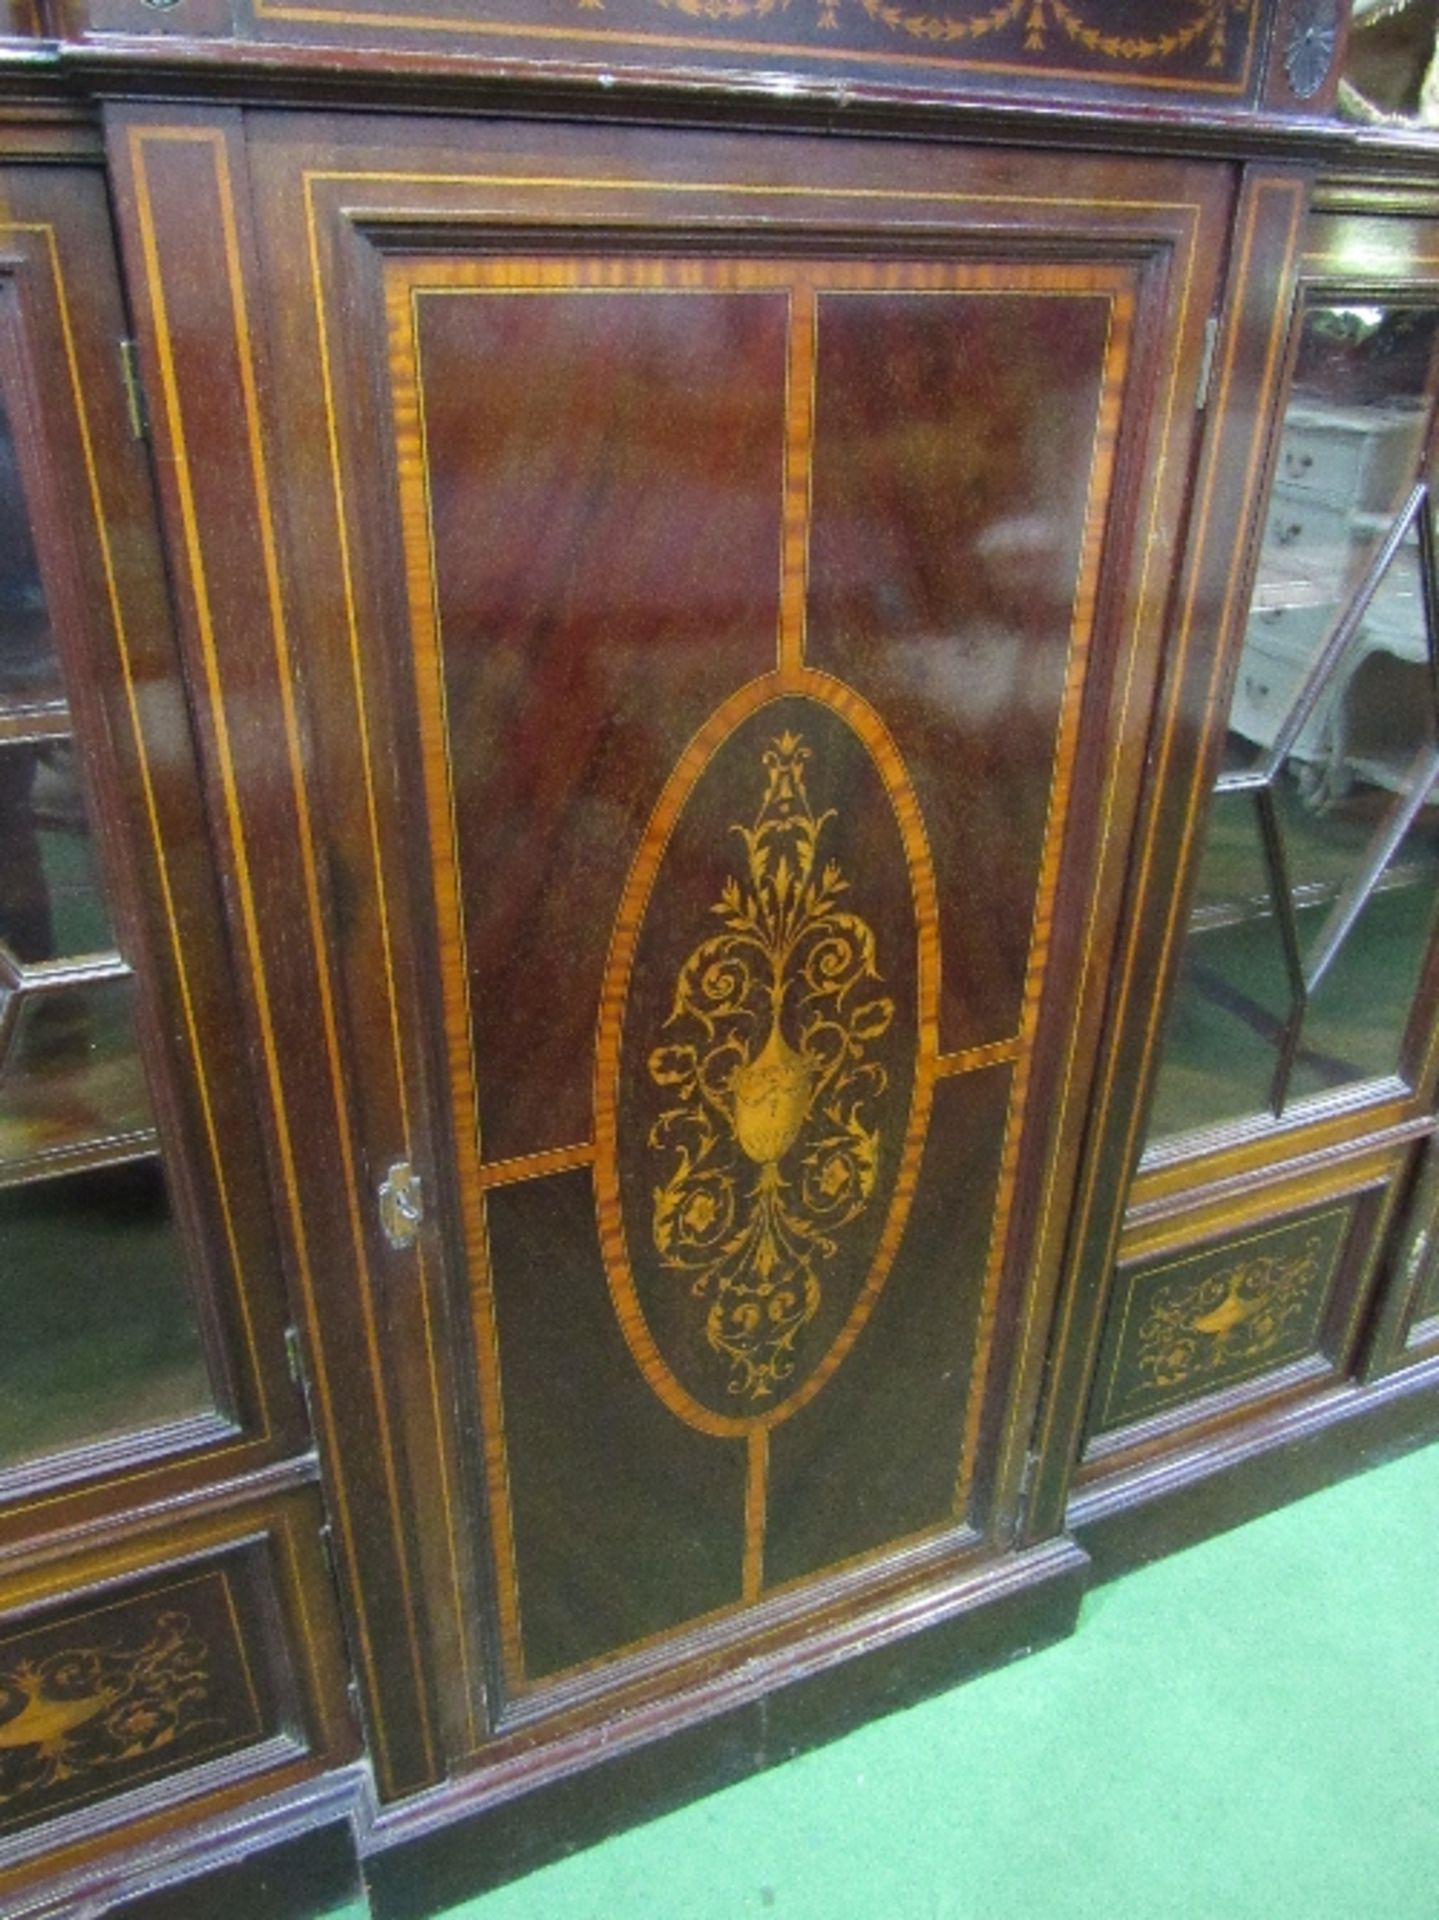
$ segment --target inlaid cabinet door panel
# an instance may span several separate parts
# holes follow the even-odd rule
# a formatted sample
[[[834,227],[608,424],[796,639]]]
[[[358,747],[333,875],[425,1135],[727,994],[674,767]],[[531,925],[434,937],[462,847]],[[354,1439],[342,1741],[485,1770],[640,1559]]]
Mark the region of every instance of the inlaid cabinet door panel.
[[[895,146],[260,118],[249,125],[250,209],[233,128],[117,120],[133,226],[162,292],[212,208],[260,259],[264,327],[239,303],[268,462],[254,509],[275,531],[288,650],[311,732],[313,820],[356,1161],[381,1189],[366,1252],[394,1461],[420,1575],[410,1602],[452,1749],[494,1730],[804,1623],[881,1581],[935,1582],[1008,1541],[1049,1282],[1061,1238],[1180,507],[1227,175],[1196,168],[1034,162]]]

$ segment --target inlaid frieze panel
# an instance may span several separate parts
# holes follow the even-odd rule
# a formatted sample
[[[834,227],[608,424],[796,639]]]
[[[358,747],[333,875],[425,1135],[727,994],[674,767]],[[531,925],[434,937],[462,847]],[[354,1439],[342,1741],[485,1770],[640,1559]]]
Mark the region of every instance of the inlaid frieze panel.
[[[218,1567],[147,1586],[143,1591],[66,1608],[60,1616],[0,1635],[0,1834],[257,1743],[276,1728],[273,1703],[267,1704],[246,1646],[231,1569]]]
[[[1089,1431],[1102,1433],[1274,1370],[1319,1351],[1323,1326],[1353,1216],[1352,1203],[1220,1242],[1183,1256],[1140,1262],[1121,1270],[1097,1373]]]
[[[478,6],[438,0],[189,0],[180,31],[253,40],[382,46],[563,61],[745,67],[756,65],[911,84],[927,72],[960,89],[1112,88],[1121,97],[1142,89],[1244,104],[1256,93],[1270,10],[1265,0],[486,0]],[[1293,29],[1291,98],[1308,100],[1322,82],[1333,47],[1332,20]],[[156,32],[165,27],[139,0],[88,0],[84,13],[92,32]]]

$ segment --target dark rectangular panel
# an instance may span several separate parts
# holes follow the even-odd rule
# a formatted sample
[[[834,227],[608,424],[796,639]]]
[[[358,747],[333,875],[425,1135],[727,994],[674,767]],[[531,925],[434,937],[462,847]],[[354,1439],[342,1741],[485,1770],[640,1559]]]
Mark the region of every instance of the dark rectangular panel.
[[[531,1680],[615,1651],[740,1599],[743,1566],[745,1454],[743,1442],[699,1433],[672,1416],[639,1373],[621,1335],[598,1247],[591,1176],[573,1171],[494,1190],[487,1201],[513,1523],[519,1645],[505,1648],[512,1664]]]
[[[1004,1117],[1013,1078],[1010,1067],[998,1066],[946,1079],[938,1084],[916,1202],[902,1245],[863,1341],[850,1361],[804,1409],[775,1429],[771,1439],[764,1563],[765,1584],[773,1587],[956,1519],[956,1482],[973,1379],[963,1357],[972,1354],[994,1206]]]
[[[940,1041],[946,1051],[1006,1040],[1018,1029],[1053,780],[1056,739],[1077,610],[1077,585],[1099,444],[1099,402],[1114,318],[1112,290],[1016,289],[1022,270],[1011,269],[992,289],[823,295],[820,304],[808,646],[813,664],[843,677],[884,714],[915,785],[941,881],[940,920],[945,962]]]
[[[778,616],[786,310],[784,295],[589,286],[547,292],[538,262],[527,287],[420,288],[413,299],[446,724],[485,1159],[502,1160],[586,1139],[592,1129],[588,1056],[614,908],[645,822],[683,745],[729,690],[773,664]]]

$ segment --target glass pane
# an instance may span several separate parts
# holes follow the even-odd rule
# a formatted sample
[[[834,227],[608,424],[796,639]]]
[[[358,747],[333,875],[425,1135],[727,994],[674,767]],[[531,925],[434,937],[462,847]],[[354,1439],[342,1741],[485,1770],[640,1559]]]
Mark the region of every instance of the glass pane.
[[[58,733],[68,722],[9,429],[0,411],[0,714],[18,715],[0,735],[0,1315],[0,1469],[213,1409],[214,1395],[185,1275],[186,1252],[169,1203],[135,1028],[135,981],[119,958],[74,746],[68,737],[30,738],[24,709],[51,704],[46,726]]]
[[[183,1259],[157,1161],[149,1160],[0,1191],[0,1309],[6,1336],[0,1343],[0,1467],[10,1467],[48,1453],[200,1413],[212,1405],[207,1373],[183,1276]]]
[[[1341,501],[1353,512],[1391,512],[1412,480],[1433,396],[1433,365],[1439,314],[1433,306],[1382,298],[1310,302],[1304,311],[1275,484],[1288,484],[1305,495]]]
[[[1439,810],[1428,804],[1410,829],[1312,995],[1305,1017],[1290,1095],[1292,1101],[1350,1083],[1389,1076],[1398,1072],[1402,1041],[1433,924],[1436,893],[1439,889]]]
[[[1399,550],[1371,599],[1353,639],[1327,675],[1322,696],[1295,741],[1293,749],[1270,780],[1295,907],[1307,920],[1300,944],[1309,960],[1316,930],[1326,922],[1325,908],[1364,876],[1373,858],[1377,838],[1394,819],[1436,744],[1436,721],[1424,618],[1417,535]]]
[[[1172,1021],[1158,1080],[1150,1135],[1160,1138],[1240,1119],[1322,1092],[1395,1074],[1429,936],[1439,878],[1433,813],[1425,794],[1439,762],[1439,734],[1418,516],[1406,520],[1430,427],[1439,338],[1439,309],[1359,302],[1311,306],[1304,317],[1246,635],[1229,716],[1225,772],[1212,811]],[[1269,874],[1259,822],[1270,816],[1283,876]],[[1291,940],[1309,995],[1305,1010],[1284,957]],[[1302,1013],[1294,1058],[1286,1049]]]
[[[1439,310],[1374,304],[1311,306],[1303,322],[1290,402],[1286,411],[1245,644],[1232,704],[1226,762],[1229,769],[1252,766],[1273,745],[1343,609],[1352,598],[1415,477],[1430,411],[1429,391],[1439,334]],[[1331,702],[1322,702],[1301,733],[1300,746],[1311,747],[1323,737]]]
[[[1266,1107],[1290,999],[1281,936],[1263,857],[1254,798],[1249,793],[1221,792],[1214,799],[1190,929],[1150,1118],[1152,1135],[1162,1137],[1237,1119]]]
[[[137,1134],[147,1136],[153,1123],[133,1030],[133,980],[122,976],[74,986],[23,989],[16,997],[11,1035],[0,1059],[0,1184],[17,1176],[20,1169],[83,1155],[88,1158],[109,1142],[114,1151]]]
[[[114,944],[72,748],[66,740],[0,743],[0,944],[22,965],[108,952]]]
[[[0,407],[0,710],[57,701],[64,696],[18,472],[12,434],[4,410]]]
[[[1339,95],[1339,108],[1347,117],[1361,122],[1439,126],[1439,61],[1433,0],[1353,0],[1351,28]]]

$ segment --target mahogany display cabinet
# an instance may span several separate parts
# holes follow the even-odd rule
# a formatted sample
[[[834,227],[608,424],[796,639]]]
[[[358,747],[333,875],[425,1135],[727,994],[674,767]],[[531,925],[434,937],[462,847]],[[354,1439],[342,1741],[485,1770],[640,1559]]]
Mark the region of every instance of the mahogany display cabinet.
[[[85,0],[13,0],[0,63],[0,1913],[417,1916],[1071,1630],[1088,1584],[1439,1433],[1439,794],[1439,560],[1430,490],[1439,376],[1439,233],[1432,9],[1275,0]]]

